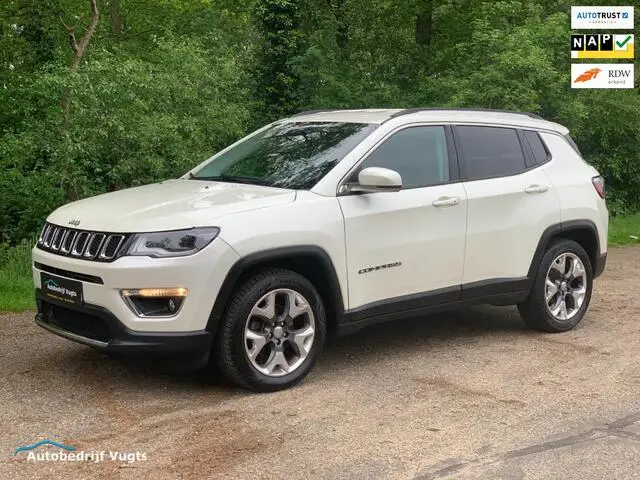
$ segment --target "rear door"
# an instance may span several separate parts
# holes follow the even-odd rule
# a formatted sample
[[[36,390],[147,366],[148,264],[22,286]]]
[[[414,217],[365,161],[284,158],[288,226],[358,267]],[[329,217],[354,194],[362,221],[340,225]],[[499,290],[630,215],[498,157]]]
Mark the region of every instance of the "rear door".
[[[473,297],[475,292],[482,295],[520,289],[527,274],[540,238],[547,227],[560,222],[560,208],[554,188],[545,172],[545,166],[536,162],[532,154],[533,149],[545,148],[537,144],[531,147],[523,132],[515,128],[472,125],[459,125],[454,128],[457,149],[461,160],[461,174],[468,201],[467,239],[462,283],[465,297]],[[537,137],[530,137],[531,143]]]

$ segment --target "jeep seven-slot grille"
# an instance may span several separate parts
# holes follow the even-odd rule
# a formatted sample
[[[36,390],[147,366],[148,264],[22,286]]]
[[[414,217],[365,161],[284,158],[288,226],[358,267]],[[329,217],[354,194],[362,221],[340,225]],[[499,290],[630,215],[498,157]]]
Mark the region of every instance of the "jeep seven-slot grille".
[[[38,248],[52,253],[81,259],[108,262],[114,260],[123,253],[124,245],[131,235],[88,231],[67,228],[47,223],[40,234],[37,244]]]

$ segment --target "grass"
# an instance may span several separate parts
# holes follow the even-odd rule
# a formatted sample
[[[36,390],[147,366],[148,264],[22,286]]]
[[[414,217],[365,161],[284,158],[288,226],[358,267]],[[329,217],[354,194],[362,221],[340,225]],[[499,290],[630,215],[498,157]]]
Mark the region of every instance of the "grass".
[[[31,269],[31,250],[32,242],[24,242],[20,245],[15,247],[8,247],[0,244],[0,312],[18,312],[35,308],[34,292]],[[619,246],[631,244],[640,244],[640,214],[631,215],[611,218],[609,232],[609,245],[614,246]]]
[[[635,214],[633,215],[613,217],[610,219],[609,234],[609,244],[613,246],[618,246],[630,244],[636,244],[640,245],[640,214]]]
[[[0,312],[7,311],[22,311],[35,308],[34,290],[31,269],[31,242],[24,242],[16,247],[8,247],[0,244]]]

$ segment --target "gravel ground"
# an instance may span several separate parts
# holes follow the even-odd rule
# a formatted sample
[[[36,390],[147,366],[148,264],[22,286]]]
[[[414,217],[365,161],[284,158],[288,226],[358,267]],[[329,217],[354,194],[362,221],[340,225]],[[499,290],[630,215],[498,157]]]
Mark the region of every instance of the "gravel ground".
[[[296,389],[265,395],[246,393],[219,380],[206,383],[197,375],[171,374],[119,361],[41,330],[33,323],[33,312],[0,316],[0,425],[4,426],[0,446],[0,478],[151,478],[285,478],[360,479],[383,478],[413,479],[536,478],[564,479],[639,478],[640,444],[640,248],[611,249],[606,274],[597,282],[590,312],[579,328],[564,334],[543,334],[525,329],[514,308],[476,307],[421,319],[376,326],[349,337],[333,339],[312,374]],[[144,452],[146,461],[34,462],[25,453],[13,454],[15,448],[47,437],[86,451]],[[39,447],[38,452],[59,452],[56,447]]]

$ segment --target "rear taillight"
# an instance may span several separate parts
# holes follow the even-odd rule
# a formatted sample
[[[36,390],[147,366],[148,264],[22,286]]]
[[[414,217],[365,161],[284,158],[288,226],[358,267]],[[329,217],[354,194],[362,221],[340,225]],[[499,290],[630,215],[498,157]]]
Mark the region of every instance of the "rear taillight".
[[[605,199],[606,195],[605,182],[603,177],[601,176],[596,176],[592,178],[592,182],[599,196],[603,199]]]

